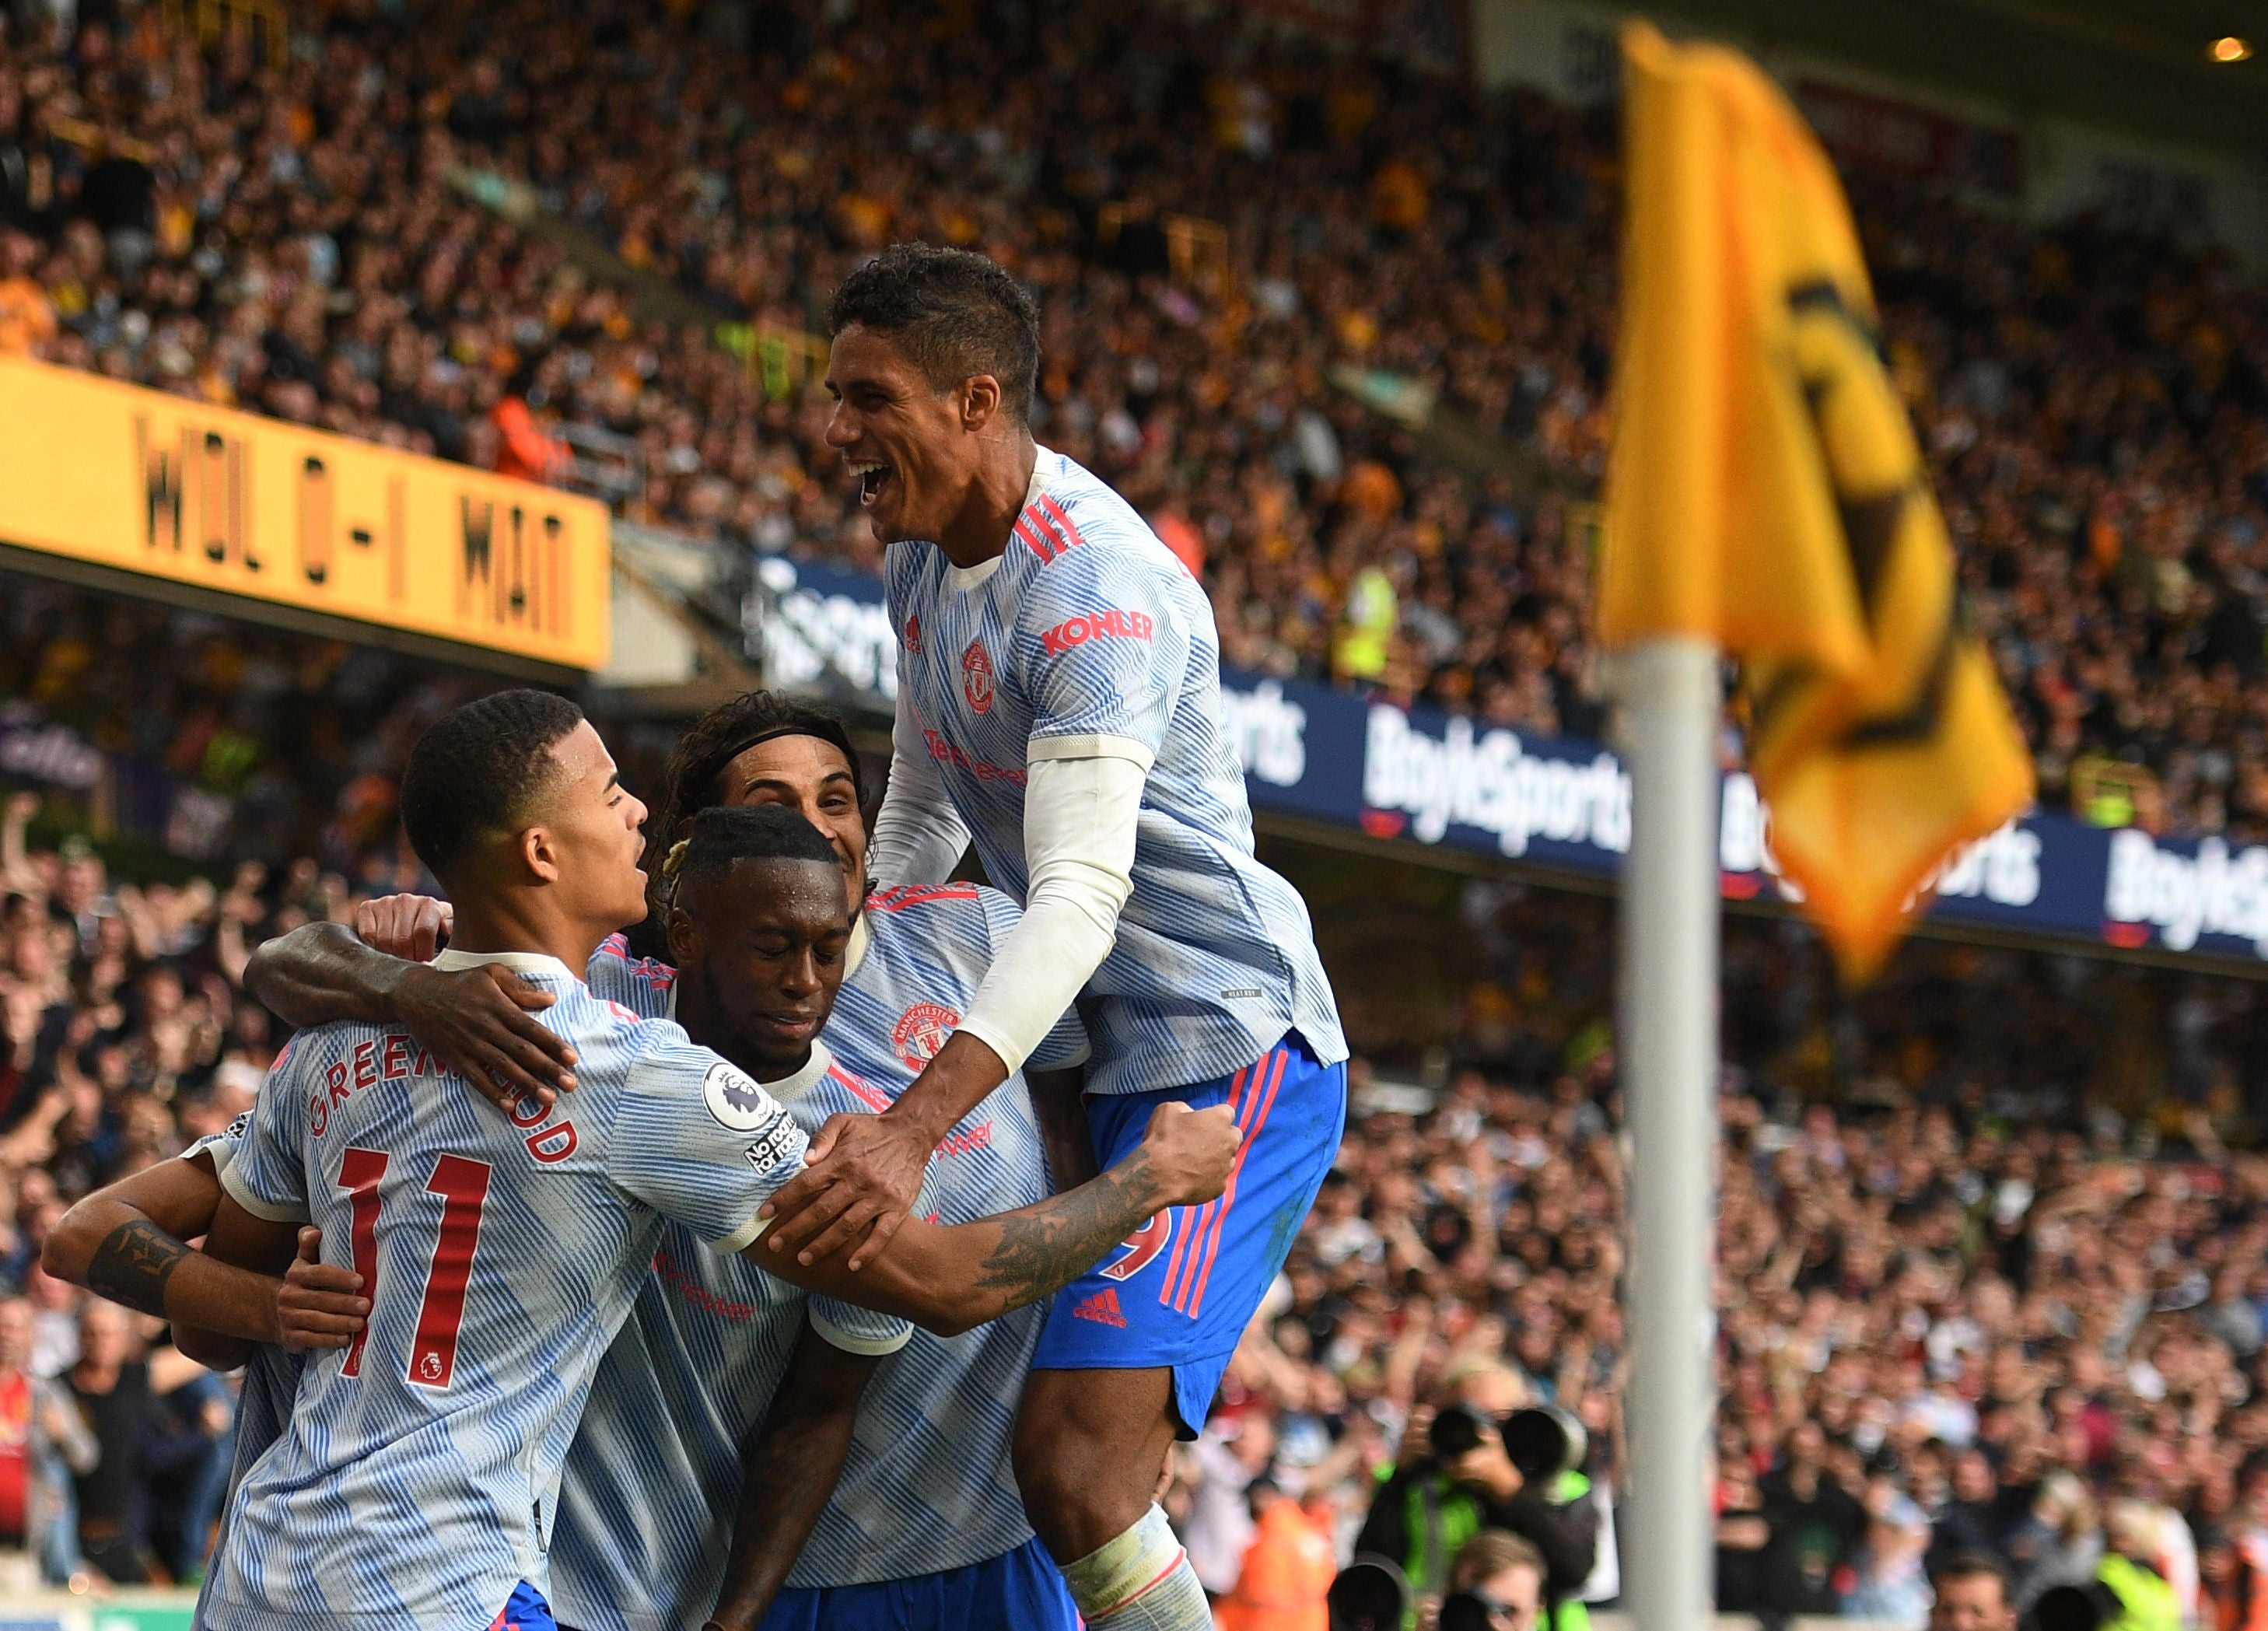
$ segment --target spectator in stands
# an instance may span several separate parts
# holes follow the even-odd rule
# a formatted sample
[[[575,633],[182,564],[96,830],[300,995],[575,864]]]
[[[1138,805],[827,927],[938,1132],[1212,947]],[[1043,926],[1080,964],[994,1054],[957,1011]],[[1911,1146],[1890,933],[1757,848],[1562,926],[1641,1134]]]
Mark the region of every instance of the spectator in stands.
[[[1543,1591],[1548,1568],[1539,1548],[1522,1537],[1498,1530],[1484,1530],[1465,1544],[1458,1553],[1451,1576],[1451,1591],[1442,1606],[1440,1621],[1442,1631],[1555,1631]]]
[[[1847,1616],[1917,1626],[1929,1612],[1933,1598],[1923,1561],[1927,1547],[1928,1524],[1918,1507],[1888,1477],[1871,1479],[1863,1502],[1867,1522],[1851,1565],[1851,1583],[1839,1594],[1841,1612]]]
[[[1989,1554],[1965,1552],[1949,1555],[1933,1577],[1934,1598],[1929,1615],[1929,1631],[2016,1631],[2016,1613],[2009,1594],[2010,1583],[2005,1568]]]
[[[2043,1480],[2027,1523],[2011,1540],[2011,1554],[2021,1568],[2014,1601],[2020,1613],[2027,1612],[2043,1592],[2057,1586],[2080,1586],[2094,1578],[2102,1557],[2103,1541],[2094,1499],[2082,1480],[2073,1471],[2058,1470]]]
[[[99,1450],[68,1392],[33,1368],[33,1310],[20,1295],[0,1299],[0,1588],[27,1591],[40,1577],[51,1583],[67,1583],[79,1566],[72,1478],[92,1472]]]
[[[36,241],[26,233],[0,228],[0,356],[38,356],[57,335],[59,325],[54,304],[44,287],[33,276],[40,255]]]
[[[1328,1524],[1320,1524],[1269,1477],[1256,1478],[1246,1488],[1254,1527],[1231,1590],[1214,1604],[1217,1631],[1329,1631],[1329,1591],[1338,1568],[1335,1544]]]

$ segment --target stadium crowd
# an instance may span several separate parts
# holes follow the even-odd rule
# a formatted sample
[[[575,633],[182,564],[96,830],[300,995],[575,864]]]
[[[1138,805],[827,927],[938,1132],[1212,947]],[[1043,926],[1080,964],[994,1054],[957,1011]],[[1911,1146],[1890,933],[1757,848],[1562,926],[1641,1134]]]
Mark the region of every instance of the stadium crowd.
[[[1931,1556],[1981,1550],[2008,1560],[2025,1599],[2126,1556],[2153,1567],[2216,1626],[2253,1598],[2268,1550],[2268,1160],[2222,1150],[2205,1106],[2228,1118],[2254,1018],[2247,1003],[2191,1013],[2219,987],[2134,970],[1939,947],[1908,955],[1880,991],[1837,1011],[1816,948],[1778,925],[1739,924],[1729,941],[1721,1297],[1719,1564],[1727,1608],[1859,1613],[1918,1624]],[[1243,1581],[1300,1555],[1344,1561],[1382,1534],[1413,1550],[1393,1560],[1438,1590],[1421,1534],[1378,1518],[1418,1479],[1506,1509],[1500,1455],[1435,1449],[1427,1427],[1443,1407],[1557,1404],[1588,1429],[1584,1470],[1602,1492],[1622,1482],[1624,1149],[1606,1024],[1612,989],[1604,912],[1594,901],[1475,885],[1468,912],[1482,947],[1451,1068],[1430,1099],[1361,1064],[1343,1155],[1201,1440],[1182,1455],[1172,1509],[1228,1624]],[[195,1575],[226,1463],[227,1387],[176,1355],[153,1324],[91,1302],[39,1271],[38,1247],[71,1198],[220,1127],[250,1103],[283,1031],[239,985],[247,947],[308,919],[346,915],[355,889],[315,861],[181,884],[122,882],[83,841],[33,842],[40,801],[19,792],[0,811],[0,1535],[59,1575],[86,1566],[118,1580]],[[2155,1059],[2101,1033],[2041,1047],[2024,993],[2110,1015],[2136,1007],[2132,1036],[2178,1039]],[[2173,1090],[2169,1121],[2121,1120],[2102,1095],[2121,1068]],[[1550,1594],[1616,1591],[1611,1529]],[[1358,1047],[1398,1052],[1391,1038],[1354,1008]],[[1974,1022],[1976,1046],[1942,1050],[1942,1028]],[[1836,1081],[1843,1108],[1806,1096]]]
[[[560,424],[604,428],[637,446],[626,513],[743,546],[826,552],[872,565],[872,546],[823,441],[825,395],[781,353],[728,350],[718,327],[799,336],[845,269],[887,240],[918,236],[984,247],[1042,296],[1048,329],[1039,433],[1125,491],[1211,585],[1229,661],[1263,671],[1326,673],[1537,732],[1595,732],[1581,508],[1602,469],[1614,281],[1612,121],[1316,48],[1227,14],[1156,29],[1142,9],[987,3],[928,8],[771,4],[484,8],[480,19],[425,0],[339,4],[272,63],[251,35],[205,50],[165,32],[155,4],[91,0],[74,8],[18,7],[0,52],[0,347],[409,447],[543,476],[561,470]],[[2102,820],[2268,837],[2268,403],[2261,292],[2216,258],[2078,224],[2039,232],[1862,176],[1855,188],[1893,358],[1933,456],[1973,604],[2036,749],[2046,796]],[[1501,475],[1461,476],[1329,382],[1347,364],[1410,380],[1506,453]],[[612,281],[489,211],[455,183],[475,170],[518,181],[635,273]],[[635,278],[666,280],[718,323],[641,320]]]
[[[1599,477],[1612,302],[1611,129],[1599,118],[1432,84],[1217,23],[1161,33],[1121,9],[732,7],[484,9],[474,43],[459,11],[415,1],[336,5],[275,65],[243,41],[202,51],[129,0],[17,9],[0,37],[0,347],[447,457],[556,475],[560,422],[631,437],[641,465],[629,513],[741,545],[873,558],[822,441],[823,394],[769,383],[701,327],[641,321],[629,296],[453,188],[457,166],[495,169],[724,319],[802,332],[842,272],[893,237],[969,242],[1013,264],[1045,302],[1042,436],[1137,500],[1211,587],[1230,662],[1338,675],[1536,731],[1595,731],[1578,506]],[[2268,1161],[2224,1151],[2214,1128],[2268,1123],[2268,1015],[2246,988],[2012,954],[1921,948],[1867,998],[1838,1004],[1807,943],[1749,923],[1728,944],[1717,1541],[1726,1607],[1921,1619],[1932,1558],[1981,1551],[2009,1563],[2021,1602],[2125,1563],[2149,1568],[2199,1623],[2234,1631],[2268,1595]],[[228,1393],[139,1322],[40,1274],[37,1247],[70,1198],[219,1127],[249,1102],[280,1037],[239,982],[257,941],[416,878],[394,838],[391,765],[464,684],[386,659],[7,579],[0,611],[0,698],[228,801],[211,878],[127,884],[80,841],[33,842],[37,801],[12,798],[0,821],[0,1532],[51,1576],[194,1574],[227,1465]],[[2268,415],[2260,294],[2213,260],[2078,226],[2043,235],[1863,183],[1857,189],[1892,355],[1934,460],[1972,598],[2057,798],[2080,794],[2090,756],[2153,772],[2096,814],[2268,839]],[[1438,1097],[1417,1099],[1364,1064],[1343,1157],[1200,1442],[1182,1458],[1173,1507],[1208,1586],[1233,1604],[1255,1562],[1327,1540],[1351,1556],[1395,1472],[1513,1499],[1488,1446],[1449,1456],[1430,1432],[1441,1408],[1555,1403],[1585,1424],[1594,1486],[1620,1486],[1624,1149],[1605,1024],[1614,989],[1595,905],[1476,889],[1467,916],[1487,970],[1464,993]],[[1459,476],[1328,382],[1344,361],[1414,377],[1547,478]],[[1357,1047],[1385,1059],[1418,1052],[1351,993]],[[1613,1595],[1612,1546],[1554,1594]],[[1395,1557],[1438,1590],[1440,1559]]]

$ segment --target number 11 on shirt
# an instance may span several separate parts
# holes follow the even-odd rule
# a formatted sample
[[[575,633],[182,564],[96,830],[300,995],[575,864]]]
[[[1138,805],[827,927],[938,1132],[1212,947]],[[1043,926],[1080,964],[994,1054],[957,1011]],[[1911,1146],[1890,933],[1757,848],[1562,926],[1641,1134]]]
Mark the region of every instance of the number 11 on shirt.
[[[453,1379],[458,1335],[480,1236],[482,1213],[492,1170],[490,1164],[446,1153],[438,1157],[424,1188],[444,1199],[442,1215],[424,1284],[417,1325],[405,1376],[410,1384],[445,1390]],[[376,1234],[382,1206],[379,1186],[392,1159],[387,1152],[352,1147],[343,1152],[338,1184],[350,1198],[353,1267],[363,1279],[363,1294],[376,1308],[379,1278]],[[347,1350],[342,1375],[358,1377],[370,1325],[366,1324]]]

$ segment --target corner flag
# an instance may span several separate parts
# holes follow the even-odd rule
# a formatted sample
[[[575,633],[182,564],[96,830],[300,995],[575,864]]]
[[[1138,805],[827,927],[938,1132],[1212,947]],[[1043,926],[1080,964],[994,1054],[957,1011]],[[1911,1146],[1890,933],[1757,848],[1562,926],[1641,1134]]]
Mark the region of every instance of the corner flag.
[[[1948,539],[1910,422],[1882,365],[1871,287],[1845,201],[1828,159],[1786,100],[1751,63],[1728,49],[1673,46],[1650,26],[1624,29],[1626,202],[1620,326],[1598,610],[1601,638],[1615,647],[1677,635],[1711,639],[1740,661],[1753,772],[1772,814],[1775,852],[1850,979],[1874,972],[1902,934],[1912,891],[1956,846],[1996,827],[2032,799],[2031,763],[1984,651],[1962,620]]]

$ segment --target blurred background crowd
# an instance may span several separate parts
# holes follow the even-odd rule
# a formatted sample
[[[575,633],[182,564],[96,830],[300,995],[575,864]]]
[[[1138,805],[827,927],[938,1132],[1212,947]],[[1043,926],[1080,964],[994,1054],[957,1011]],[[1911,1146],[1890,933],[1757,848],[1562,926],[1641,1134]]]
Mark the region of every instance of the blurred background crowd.
[[[1980,1550],[2007,1561],[2022,1601],[2131,1554],[2176,1584],[2200,1623],[2253,1598],[2268,1551],[2268,1159],[2224,1149],[2225,1089],[2259,1021],[2250,1004],[2198,1013],[2215,984],[2161,971],[1921,942],[1860,1000],[1824,1001],[1830,973],[1807,934],[1780,921],[1734,919],[1728,933],[1719,1303],[1719,1569],[1727,1609],[1852,1613],[1918,1624],[1932,1557]],[[1171,1505],[1208,1584],[1229,1602],[1257,1562],[1323,1540],[1331,1563],[1376,1552],[1439,1590],[1459,1540],[1521,1519],[1556,1476],[1523,1477],[1486,1438],[1445,1448],[1440,1413],[1557,1406],[1580,1424],[1595,1530],[1548,1589],[1611,1601],[1618,1586],[1610,1502],[1626,1478],[1620,1403],[1628,1362],[1618,1301],[1627,1163],[1609,1031],[1613,991],[1606,905],[1586,897],[1476,882],[1460,886],[1471,937],[1462,1017],[1427,1074],[1390,1026],[1355,1004],[1355,1111],[1339,1162],[1200,1440],[1182,1455]],[[153,1324],[88,1301],[38,1270],[38,1247],[71,1198],[166,1155],[247,1108],[284,1032],[239,985],[249,947],[311,919],[347,919],[359,887],[317,859],[129,884],[23,793],[0,811],[0,1543],[119,1580],[194,1578],[226,1462],[228,1387],[174,1354]],[[1414,1490],[1476,1511],[1443,1536],[1407,1520]],[[2043,1007],[2093,1007],[2098,1021],[2058,1046]],[[2155,1111],[2119,1114],[2114,1083],[2135,1084]],[[2192,1059],[2146,1043],[2191,1032]]]
[[[251,33],[209,50],[163,27],[158,4],[89,0],[64,10],[26,0],[0,57],[0,349],[539,478],[569,474],[576,435],[614,449],[607,489],[625,513],[746,549],[812,552],[872,565],[873,548],[822,439],[826,404],[805,340],[843,271],[889,240],[918,237],[983,247],[1028,281],[1046,313],[1040,436],[1119,485],[1208,582],[1230,662],[1263,672],[1326,674],[1536,732],[1595,734],[1600,705],[1586,627],[1587,514],[1602,468],[1615,269],[1614,121],[1260,33],[1233,12],[1154,28],[1145,8],[992,0],[880,7],[809,4],[454,7],[430,0],[338,0],[272,57]],[[1933,458],[1973,607],[2036,748],[2047,800],[2161,829],[2268,837],[2268,396],[2262,292],[2219,255],[2078,223],[2036,230],[1908,188],[1855,188],[1889,353]],[[1367,369],[1458,427],[1470,460],[1445,461],[1331,380]],[[480,201],[520,196],[557,231],[525,232]]]
[[[132,0],[11,7],[0,33],[0,350],[612,496],[623,516],[750,551],[876,563],[830,453],[806,336],[841,274],[895,238],[968,243],[1006,261],[1041,296],[1047,328],[1038,435],[1116,483],[1209,586],[1231,663],[1339,680],[1547,734],[1602,728],[1585,597],[1614,299],[1613,121],[1211,19],[1154,29],[1138,5],[516,4],[343,0],[301,17],[278,54],[252,35],[202,47]],[[2268,1129],[2268,1011],[2250,983],[2033,953],[1917,943],[1863,996],[1841,996],[1811,940],[1776,919],[1734,919],[1727,942],[1716,1544],[1726,1608],[1923,1620],[1934,1562],[1977,1553],[2006,1564],[2016,1602],[2136,1564],[2170,1587],[2181,1622],[2236,1631],[2268,1598],[2268,1159],[2231,1152]],[[171,1153],[247,1108],[283,1033],[239,985],[250,946],[420,879],[395,832],[394,775],[421,726],[489,680],[384,653],[0,575],[0,787],[42,786],[0,812],[0,1539],[54,1577],[194,1578],[226,1468],[231,1395],[140,1322],[41,1275],[38,1246],[72,1198]],[[1611,916],[1602,902],[1485,880],[1404,879],[1277,846],[1316,909],[1359,1055],[1343,1157],[1201,1440],[1182,1456],[1171,1508],[1229,1625],[1267,1579],[1379,1554],[1438,1596],[1462,1544],[1506,1528],[1528,1539],[1551,1602],[1612,1601],[1624,1460],[1625,1148],[1611,1047]],[[1972,604],[2036,749],[2044,800],[2099,820],[2268,842],[2268,299],[2214,255],[2079,223],[2035,231],[1911,189],[1854,188],[1895,370],[1930,451]],[[1478,455],[1461,460],[1337,383],[1351,367],[1428,402]],[[1494,1424],[1543,1406],[1582,1428],[1567,1465],[1514,1465]],[[609,727],[634,790],[653,786],[667,727]],[[521,231],[489,203],[519,188],[558,231]],[[1386,953],[1411,976],[1398,990],[1351,977]]]

